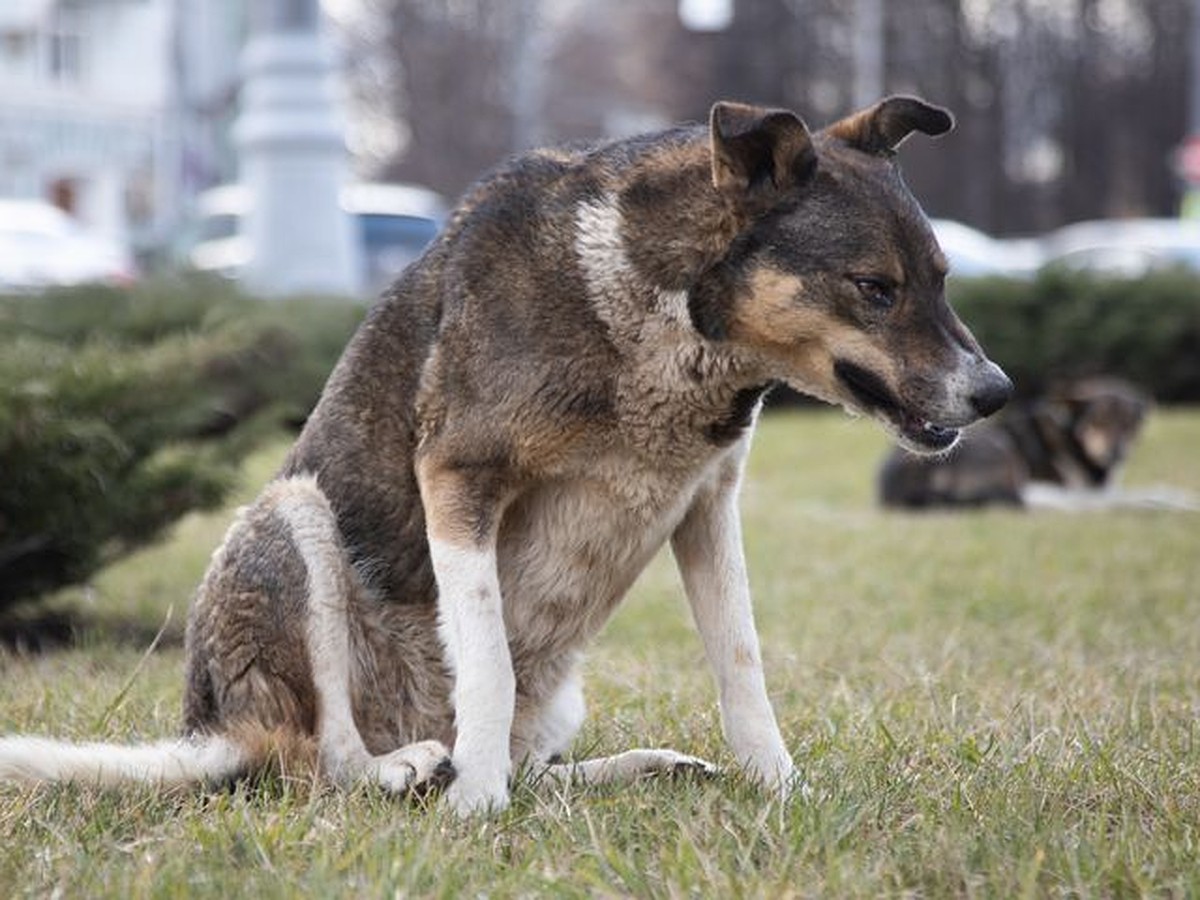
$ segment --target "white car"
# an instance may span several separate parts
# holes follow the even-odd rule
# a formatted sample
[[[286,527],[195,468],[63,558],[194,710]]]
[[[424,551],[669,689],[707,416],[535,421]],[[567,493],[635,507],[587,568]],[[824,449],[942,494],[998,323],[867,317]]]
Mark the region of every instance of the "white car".
[[[1178,266],[1200,272],[1200,221],[1192,219],[1164,219],[1145,218],[1087,221],[1064,226],[1044,237],[1046,264],[1119,277],[1137,277],[1156,270]]]
[[[355,219],[365,267],[363,283],[373,292],[385,286],[416,258],[437,233],[446,215],[446,202],[434,191],[415,185],[371,183],[356,183],[343,187],[340,198],[342,208]],[[196,233],[186,256],[192,267],[236,278],[251,258],[251,247],[240,226],[250,209],[251,194],[243,184],[227,184],[204,191],[197,199]]]
[[[1043,251],[1038,240],[1030,238],[996,238],[960,222],[944,219],[932,219],[930,223],[940,245],[950,264],[950,276],[955,277],[972,277],[992,275],[1019,278],[1031,278],[1043,262]]]
[[[47,202],[35,200],[0,199],[0,292],[28,292],[55,286],[73,285],[87,282],[128,283],[134,279],[136,271],[130,253],[117,243],[87,231],[63,211]]]

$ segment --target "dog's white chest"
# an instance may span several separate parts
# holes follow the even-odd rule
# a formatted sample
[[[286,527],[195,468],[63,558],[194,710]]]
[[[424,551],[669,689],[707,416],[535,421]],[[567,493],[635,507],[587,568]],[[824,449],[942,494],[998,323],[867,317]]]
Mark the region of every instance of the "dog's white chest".
[[[623,472],[619,481],[600,473],[593,479],[576,479],[538,487],[516,502],[502,525],[498,549],[498,565],[508,631],[515,650],[524,647],[536,652],[560,652],[578,645],[596,633],[636,578],[679,523],[693,497],[700,478],[660,478],[636,470]]]

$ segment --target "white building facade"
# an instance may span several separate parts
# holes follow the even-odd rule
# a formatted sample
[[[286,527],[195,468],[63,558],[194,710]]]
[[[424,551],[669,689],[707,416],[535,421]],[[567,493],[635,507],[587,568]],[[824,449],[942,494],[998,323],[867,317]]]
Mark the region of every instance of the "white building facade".
[[[165,243],[177,225],[191,194],[230,175],[233,164],[226,134],[236,112],[238,57],[244,31],[240,0],[3,0],[0,4],[0,196],[47,199],[97,231],[131,245],[145,247]]]

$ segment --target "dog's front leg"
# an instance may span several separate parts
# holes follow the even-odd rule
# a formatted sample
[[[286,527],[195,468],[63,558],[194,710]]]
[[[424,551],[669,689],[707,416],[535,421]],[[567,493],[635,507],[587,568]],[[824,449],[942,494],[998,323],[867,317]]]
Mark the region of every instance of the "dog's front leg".
[[[755,779],[772,790],[787,793],[794,784],[795,768],[781,734],[766,691],[758,638],[754,623],[737,506],[737,474],[729,472],[708,489],[701,492],[672,537],[672,547],[717,686],[724,735],[738,760]]]
[[[457,735],[452,754],[456,778],[447,791],[447,802],[461,815],[507,807],[508,781],[511,772],[510,743],[515,701],[515,681],[504,621],[496,558],[496,533],[501,507],[490,485],[464,472],[424,465],[417,470],[426,519],[431,561],[438,589],[439,632],[454,678],[453,701]]]

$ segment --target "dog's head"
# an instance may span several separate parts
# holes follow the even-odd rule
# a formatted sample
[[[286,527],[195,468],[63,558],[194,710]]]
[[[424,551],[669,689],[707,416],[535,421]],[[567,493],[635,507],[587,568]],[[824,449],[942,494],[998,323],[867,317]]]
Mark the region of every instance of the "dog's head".
[[[1000,409],[1011,395],[1011,384],[949,307],[943,289],[948,267],[923,212],[902,181],[893,150],[914,131],[937,136],[953,127],[948,112],[913,98],[893,97],[813,134],[793,112],[720,102],[712,110],[710,124],[713,185],[747,223],[725,256],[697,280],[688,297],[695,327],[711,339],[733,341],[763,362],[771,374],[803,392],[876,417],[908,449],[920,452],[944,451],[955,442],[961,428]]]
[[[1040,404],[1068,434],[1097,482],[1102,484],[1124,460],[1138,436],[1152,404],[1150,397],[1125,380],[1113,377],[1090,377],[1058,384],[1051,388]]]

